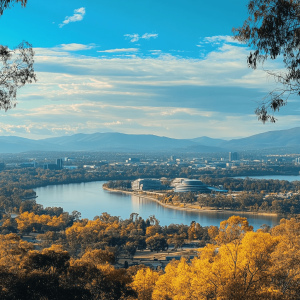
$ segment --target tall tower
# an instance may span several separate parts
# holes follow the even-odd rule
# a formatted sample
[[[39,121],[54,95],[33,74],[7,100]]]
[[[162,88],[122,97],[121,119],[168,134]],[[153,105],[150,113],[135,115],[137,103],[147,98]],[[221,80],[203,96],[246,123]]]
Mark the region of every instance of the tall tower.
[[[238,153],[236,152],[229,152],[229,161],[234,161],[238,160]]]
[[[57,158],[56,163],[58,169],[62,169],[63,165],[63,163],[62,159],[58,159]]]

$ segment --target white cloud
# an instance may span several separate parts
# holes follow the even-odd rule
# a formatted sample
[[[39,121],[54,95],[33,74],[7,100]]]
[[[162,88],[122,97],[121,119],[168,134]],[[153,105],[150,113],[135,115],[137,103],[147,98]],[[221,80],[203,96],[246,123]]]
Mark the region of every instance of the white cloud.
[[[87,50],[91,49],[95,47],[95,45],[86,45],[74,43],[69,43],[71,44],[62,44],[58,47],[61,48],[63,50],[68,51],[72,51]]]
[[[73,15],[69,17],[70,16],[65,17],[65,20],[61,23],[63,24],[59,24],[60,29],[61,28],[66,25],[70,23],[71,22],[75,22],[83,20],[83,18],[86,12],[84,7],[80,7],[82,8],[76,9],[75,8],[74,13]]]
[[[152,55],[161,55],[161,52],[163,51],[159,50],[149,50],[147,51],[151,52]]]
[[[136,42],[140,40],[138,39],[145,39],[149,40],[151,38],[157,38],[158,36],[158,34],[146,33],[141,36],[138,34],[125,34],[124,36],[130,39],[130,42]]]
[[[98,51],[97,52],[115,53],[126,52],[136,52],[140,50],[137,48],[121,48],[119,49],[113,49]]]
[[[132,42],[135,42],[139,40],[140,38],[138,34],[126,34],[123,36],[130,38],[131,43]]]
[[[262,126],[251,113],[257,105],[250,100],[261,100],[260,95],[254,91],[263,91],[263,95],[269,90],[272,83],[268,82],[264,74],[247,68],[246,59],[249,49],[225,41],[202,59],[191,59],[168,55],[161,55],[157,58],[149,57],[135,57],[131,58],[78,56],[68,50],[80,47],[72,46],[45,49],[36,47],[35,67],[38,77],[38,82],[24,87],[20,91],[17,108],[1,114],[1,121],[7,125],[0,126],[4,133],[13,130],[26,136],[30,130],[30,136],[37,135],[61,135],[65,133],[94,132],[103,127],[116,131],[127,133],[149,133],[181,138],[190,138],[203,135],[218,137],[227,136],[230,131],[232,136],[242,136],[258,132]],[[283,117],[279,119],[283,126],[300,125],[299,117]],[[264,126],[261,132],[273,128]],[[149,50],[153,53],[159,53],[159,50]],[[106,51],[124,52],[111,49]],[[215,94],[213,99],[210,94]]]
[[[206,37],[203,39],[204,43],[213,43],[218,44],[226,42],[226,43],[230,43],[241,44],[241,42],[234,40],[232,36],[213,36],[211,37]],[[199,45],[198,46],[199,48]]]
[[[242,47],[226,44],[201,59],[186,59],[168,55],[161,55],[157,58],[143,58],[128,56],[123,58],[115,56],[111,58],[101,57],[74,56],[68,52],[55,49],[48,49],[36,48],[36,68],[39,80],[36,84],[28,86],[22,89],[23,98],[32,95],[58,100],[69,99],[79,100],[106,96],[113,97],[117,95],[136,97],[143,97],[143,99],[137,100],[131,97],[131,101],[148,101],[151,96],[154,101],[159,95],[158,87],[167,88],[184,86],[207,87],[211,86],[222,87],[252,88],[269,90],[271,83],[267,81],[264,74],[258,70],[254,71],[246,67],[246,59],[249,50]],[[125,49],[117,49],[103,50],[104,52],[117,54],[129,51],[136,52],[136,47]],[[154,54],[159,54],[160,50],[149,50]]]
[[[220,112],[205,111],[193,108],[188,109],[175,107],[118,105],[114,105],[98,102],[84,101],[81,103],[72,103],[62,104],[56,103],[45,105],[35,108],[20,107],[7,113],[7,120],[0,122],[0,132],[3,134],[13,134],[28,137],[35,137],[39,138],[49,136],[57,136],[82,132],[89,133],[100,131],[113,131],[125,133],[142,134],[155,134],[161,136],[167,136],[175,138],[192,138],[205,135],[216,137],[228,136],[228,132],[233,136],[247,136],[253,134],[270,130],[286,129],[300,124],[300,116],[281,116],[281,126],[269,124],[263,126],[251,115],[247,114],[242,116],[233,114],[224,114]]]
[[[145,33],[141,38],[145,39],[156,38],[158,37],[158,34],[155,34]]]

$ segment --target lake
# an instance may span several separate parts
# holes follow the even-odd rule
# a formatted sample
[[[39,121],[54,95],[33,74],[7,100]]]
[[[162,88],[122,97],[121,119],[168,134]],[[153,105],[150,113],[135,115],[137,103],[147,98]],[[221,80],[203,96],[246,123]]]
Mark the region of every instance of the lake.
[[[244,179],[248,177],[248,178],[257,179],[267,179],[267,180],[271,179],[275,180],[279,180],[294,181],[300,181],[300,175],[266,175],[264,176],[243,176],[233,177],[235,178],[239,178]]]
[[[93,219],[97,215],[101,215],[102,212],[106,212],[114,216],[119,216],[123,219],[129,218],[130,214],[133,212],[137,213],[146,220],[152,214],[160,221],[160,225],[178,224],[182,223],[188,225],[193,221],[199,222],[202,226],[208,226],[212,225],[219,226],[220,222],[230,217],[233,213],[203,212],[193,212],[177,210],[164,207],[153,201],[142,198],[134,195],[111,192],[103,190],[102,186],[105,181],[98,181],[98,182],[58,185],[42,187],[35,189],[38,197],[36,201],[46,207],[61,207],[66,211],[70,213],[75,210],[81,212],[83,218]],[[250,224],[257,230],[263,223],[272,226],[279,224],[279,218],[275,216],[267,216],[248,214],[244,214],[240,216],[247,217]],[[235,215],[239,215],[237,212]]]

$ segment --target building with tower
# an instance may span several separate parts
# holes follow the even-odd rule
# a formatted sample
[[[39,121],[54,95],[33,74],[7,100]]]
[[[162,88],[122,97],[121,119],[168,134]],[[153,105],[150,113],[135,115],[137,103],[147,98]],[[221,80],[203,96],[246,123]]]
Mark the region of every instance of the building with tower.
[[[238,153],[236,152],[229,152],[229,161],[234,161],[238,160]]]

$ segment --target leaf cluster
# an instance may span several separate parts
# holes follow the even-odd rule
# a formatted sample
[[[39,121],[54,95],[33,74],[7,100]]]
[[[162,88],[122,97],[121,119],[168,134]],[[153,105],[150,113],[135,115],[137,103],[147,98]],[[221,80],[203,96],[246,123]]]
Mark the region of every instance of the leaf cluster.
[[[283,62],[285,69],[284,71],[276,70],[266,70],[267,74],[273,77],[281,86],[270,92],[263,100],[255,112],[259,119],[264,123],[268,121],[275,122],[276,120],[273,113],[277,111],[286,104],[289,97],[293,94],[300,95],[300,53],[299,49],[300,43],[300,4],[298,0],[250,0],[247,5],[249,17],[245,21],[242,27],[233,29],[234,38],[239,41],[246,44],[254,50],[249,54],[247,63],[249,67],[256,69],[259,64],[263,64],[268,59],[274,60],[279,57],[283,57]]]

